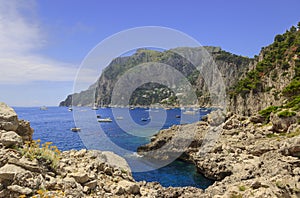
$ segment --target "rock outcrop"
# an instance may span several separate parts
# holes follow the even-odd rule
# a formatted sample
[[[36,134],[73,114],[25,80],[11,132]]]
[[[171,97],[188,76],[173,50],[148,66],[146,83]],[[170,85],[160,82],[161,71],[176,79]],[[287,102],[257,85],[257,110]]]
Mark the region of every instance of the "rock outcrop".
[[[147,155],[147,152],[161,147],[162,140],[166,144],[173,141],[174,134],[178,131],[185,133],[189,133],[192,128],[196,131],[195,139],[181,157],[184,160],[190,161],[196,165],[199,172],[205,176],[216,181],[212,186],[208,187],[200,197],[300,197],[300,176],[299,172],[300,164],[300,131],[298,127],[294,127],[289,133],[285,132],[277,133],[270,124],[266,125],[251,122],[252,118],[236,115],[231,115],[224,123],[219,126],[213,126],[206,122],[201,121],[193,124],[173,127],[163,130],[154,136],[149,144],[139,148],[139,153],[148,157],[156,157],[151,155]],[[204,141],[206,134],[211,128],[220,130],[220,135],[215,139],[216,143],[205,153],[201,152],[201,145]],[[163,150],[155,156],[161,158],[167,158],[168,152]],[[174,147],[181,147],[179,140]]]

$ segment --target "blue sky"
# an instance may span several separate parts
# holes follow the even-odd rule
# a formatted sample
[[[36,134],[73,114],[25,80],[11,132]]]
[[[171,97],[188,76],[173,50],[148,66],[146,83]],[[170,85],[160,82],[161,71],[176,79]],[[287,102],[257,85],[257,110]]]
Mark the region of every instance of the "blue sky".
[[[193,0],[188,1],[170,0],[163,1],[155,0],[150,1],[134,0],[123,1],[119,0],[89,0],[85,1],[79,0],[42,0],[38,1],[32,0],[25,1],[19,0],[0,0],[0,65],[1,69],[0,88],[0,100],[14,106],[27,106],[56,105],[72,92],[74,78],[81,62],[91,49],[104,39],[113,34],[126,29],[142,26],[163,26],[179,30],[193,37],[203,45],[221,46],[224,50],[237,54],[252,57],[260,52],[261,47],[271,44],[276,34],[282,33],[292,25],[296,25],[300,18],[299,10],[300,0],[289,0],[285,1],[271,0],[260,1],[256,0],[246,1],[213,0],[209,1]]]

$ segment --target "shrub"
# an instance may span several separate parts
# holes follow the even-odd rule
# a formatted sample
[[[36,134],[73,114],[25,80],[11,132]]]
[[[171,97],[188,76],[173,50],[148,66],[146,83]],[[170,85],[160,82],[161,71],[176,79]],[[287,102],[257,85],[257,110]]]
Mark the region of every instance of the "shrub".
[[[259,110],[259,114],[265,118],[267,122],[268,122],[270,118],[270,114],[273,112],[276,112],[277,111],[279,107],[277,106],[270,106],[266,108],[260,111]]]
[[[52,142],[47,142],[41,145],[40,142],[40,140],[35,140],[37,141],[27,141],[24,146],[21,150],[22,155],[32,160],[35,159],[39,160],[43,160],[45,161],[54,169],[56,168],[59,162],[60,158],[60,152],[56,146],[51,146]]]
[[[293,111],[286,110],[279,112],[278,115],[280,118],[291,117],[296,115],[297,114]]]
[[[296,111],[300,110],[300,96],[296,96],[296,97],[285,105],[284,108],[290,108],[294,111]]]
[[[284,95],[288,96],[292,96],[296,95],[300,93],[300,81],[296,79],[295,79],[293,80],[292,80],[290,84],[284,88],[282,92],[283,92]]]
[[[239,186],[239,190],[241,191],[245,191],[246,189],[246,187],[244,186]]]

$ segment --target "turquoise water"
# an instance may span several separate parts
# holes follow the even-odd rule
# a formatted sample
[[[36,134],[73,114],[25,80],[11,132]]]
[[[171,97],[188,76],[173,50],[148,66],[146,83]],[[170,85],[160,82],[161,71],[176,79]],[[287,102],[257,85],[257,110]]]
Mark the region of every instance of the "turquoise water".
[[[67,150],[74,149],[78,150],[84,148],[106,150],[114,150],[107,141],[101,141],[102,139],[98,138],[100,129],[103,131],[110,141],[120,147],[133,152],[141,145],[148,143],[150,134],[156,133],[158,129],[163,129],[168,128],[173,125],[195,122],[209,112],[204,112],[193,115],[183,116],[176,118],[176,115],[182,115],[180,109],[174,109],[166,111],[161,109],[157,109],[150,111],[148,109],[138,108],[131,110],[129,114],[127,109],[114,109],[114,112],[109,108],[94,111],[89,108],[80,108],[76,109],[77,114],[74,116],[91,115],[94,117],[89,119],[88,116],[82,116],[79,124],[77,117],[76,123],[78,128],[81,123],[87,132],[83,131],[77,133],[71,132],[70,128],[75,127],[73,112],[68,111],[68,108],[62,107],[49,107],[47,111],[42,111],[37,107],[24,108],[20,107],[16,107],[15,109],[20,119],[30,120],[31,125],[35,130],[33,139],[41,139],[41,142],[52,142],[61,150]],[[159,169],[145,172],[132,172],[136,181],[156,181],[167,187],[172,186],[176,187],[183,186],[192,186],[204,189],[213,183],[196,172],[196,168],[191,164],[177,160],[170,164]],[[96,120],[96,114],[100,114],[103,118],[108,117],[112,118],[112,122],[106,123],[99,123],[90,119]],[[151,119],[150,129],[156,129],[154,130],[145,131],[138,130],[137,126],[145,126],[149,125]],[[113,113],[123,118],[119,120],[114,119]],[[147,134],[146,138],[141,135],[136,136],[137,133]],[[140,118],[152,118],[145,121]],[[124,131],[124,126],[128,128]],[[128,129],[133,130],[128,133]],[[117,154],[123,154],[116,151]]]

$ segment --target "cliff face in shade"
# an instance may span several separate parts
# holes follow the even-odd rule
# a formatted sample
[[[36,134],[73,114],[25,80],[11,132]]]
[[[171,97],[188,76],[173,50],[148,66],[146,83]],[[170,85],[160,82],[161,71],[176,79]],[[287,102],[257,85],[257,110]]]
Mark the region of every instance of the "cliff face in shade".
[[[166,64],[174,68],[186,77],[192,85],[200,103],[199,106],[209,106],[210,104],[209,95],[203,78],[195,67],[204,67],[200,60],[199,65],[194,65],[174,51],[178,51],[188,55],[189,53],[198,58],[203,54],[202,48],[194,48],[183,47],[161,52],[147,49],[139,49],[133,55],[125,57],[119,57],[113,60],[107,67],[94,85],[84,91],[67,96],[66,100],[61,102],[59,106],[68,106],[72,105],[72,99],[74,106],[91,106],[95,104],[100,105],[109,105],[111,102],[111,95],[114,87],[119,78],[130,69],[140,64],[153,62]],[[218,47],[204,47],[214,60],[224,79],[225,86],[228,87],[232,86],[249,67],[249,66],[253,64],[253,60],[249,58],[238,56],[222,50]],[[148,105],[156,103],[162,103],[172,105],[179,104],[176,100],[175,93],[172,93],[168,87],[153,83],[147,83],[138,88],[132,95],[130,100],[130,104],[135,105]]]

